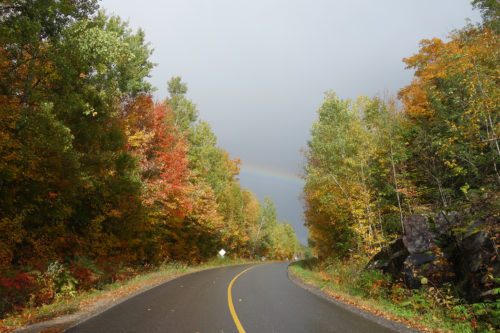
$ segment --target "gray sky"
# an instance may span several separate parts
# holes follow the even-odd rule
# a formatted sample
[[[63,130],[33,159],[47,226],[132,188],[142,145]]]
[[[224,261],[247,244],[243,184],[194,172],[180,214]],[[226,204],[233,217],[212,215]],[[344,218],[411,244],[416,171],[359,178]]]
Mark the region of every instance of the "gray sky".
[[[135,29],[141,26],[155,51],[151,59],[159,65],[153,70],[151,82],[159,89],[155,94],[158,99],[166,97],[166,82],[173,76],[181,76],[188,85],[188,97],[198,105],[201,118],[209,122],[218,138],[219,145],[229,151],[233,158],[241,157],[244,168],[240,176],[241,184],[261,197],[270,196],[276,204],[280,219],[284,218],[294,226],[300,241],[306,244],[307,232],[303,224],[303,205],[299,198],[301,186],[290,180],[300,172],[303,159],[300,149],[306,146],[310,128],[325,91],[333,90],[342,98],[355,98],[361,94],[372,96],[386,92],[394,94],[411,81],[412,73],[405,69],[401,60],[417,52],[420,39],[436,37],[445,38],[451,30],[463,27],[468,17],[474,22],[479,21],[479,13],[471,9],[470,0],[329,0],[169,0],[159,1],[103,0],[101,7],[130,21],[130,26]]]

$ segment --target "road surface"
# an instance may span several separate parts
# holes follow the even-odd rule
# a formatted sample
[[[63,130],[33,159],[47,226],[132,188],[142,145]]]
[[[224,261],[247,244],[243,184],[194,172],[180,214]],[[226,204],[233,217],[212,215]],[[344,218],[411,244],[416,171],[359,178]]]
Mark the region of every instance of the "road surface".
[[[367,332],[371,333],[405,331],[404,326],[387,321],[381,318],[373,320],[360,315],[298,286],[289,279],[287,273],[288,263],[269,263],[267,264],[233,266],[207,270],[183,276],[156,287],[123,302],[67,331],[72,333],[95,332],[199,332],[249,332]]]

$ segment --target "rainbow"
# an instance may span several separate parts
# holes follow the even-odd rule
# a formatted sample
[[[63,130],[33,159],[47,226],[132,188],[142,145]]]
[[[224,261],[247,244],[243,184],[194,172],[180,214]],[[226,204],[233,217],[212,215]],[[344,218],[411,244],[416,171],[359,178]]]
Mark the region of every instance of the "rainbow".
[[[297,175],[281,170],[273,169],[266,167],[259,166],[255,165],[243,164],[240,168],[240,174],[245,175],[243,174],[248,174],[256,176],[263,177],[290,184],[296,185],[301,187],[304,185],[304,181]]]

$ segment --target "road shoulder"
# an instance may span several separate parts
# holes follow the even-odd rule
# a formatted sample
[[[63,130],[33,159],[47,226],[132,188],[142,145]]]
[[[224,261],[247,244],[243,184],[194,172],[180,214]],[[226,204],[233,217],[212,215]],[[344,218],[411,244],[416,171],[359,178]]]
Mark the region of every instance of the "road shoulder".
[[[372,322],[394,331],[394,332],[413,333],[422,332],[403,323],[390,320],[376,314],[343,302],[327,294],[320,288],[304,281],[293,273],[288,265],[287,273],[290,280],[298,286],[340,307],[346,310],[361,316],[366,319]]]
[[[139,289],[121,296],[116,297],[111,294],[112,293],[106,294],[89,304],[82,307],[76,312],[69,314],[59,316],[49,320],[40,322],[16,329],[14,332],[25,333],[51,332],[49,333],[61,332],[79,324],[129,299],[145,292],[160,285],[185,275],[194,273],[199,271],[194,271],[167,277],[159,282],[144,286]]]

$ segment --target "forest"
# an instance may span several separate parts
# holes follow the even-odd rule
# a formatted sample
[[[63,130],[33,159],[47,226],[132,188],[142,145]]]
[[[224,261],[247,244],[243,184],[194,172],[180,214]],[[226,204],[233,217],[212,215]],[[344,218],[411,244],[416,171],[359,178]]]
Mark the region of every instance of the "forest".
[[[157,102],[152,95],[154,89],[147,80],[154,65],[150,60],[152,50],[142,30],[134,31],[118,16],[107,16],[94,0],[31,1],[7,0],[0,3],[0,315],[27,305],[36,306],[79,290],[93,289],[121,278],[121,274],[135,268],[152,267],[168,262],[200,263],[216,256],[221,247],[232,257],[247,258],[291,259],[300,249],[293,227],[285,221],[279,222],[273,201],[267,197],[262,203],[250,190],[242,188],[238,180],[240,162],[217,145],[217,138],[208,123],[200,119],[196,105],[186,97],[187,85],[177,76],[167,83],[168,98]]]
[[[403,60],[414,76],[410,84],[399,91],[397,97],[383,96],[373,97],[361,96],[354,100],[343,100],[332,91],[326,94],[311,130],[311,138],[305,151],[305,214],[311,243],[324,268],[335,266],[334,262],[368,264],[368,268],[380,269],[390,275],[389,282],[374,282],[372,291],[381,289],[398,304],[394,288],[401,286],[401,294],[412,295],[404,289],[424,288],[423,294],[436,295],[436,299],[443,299],[449,313],[457,309],[456,318],[463,317],[475,322],[492,320],[485,326],[500,325],[500,215],[500,125],[499,121],[500,111],[500,5],[498,1],[476,0],[471,4],[481,11],[484,22],[451,32],[446,41],[436,38],[421,41],[419,53]],[[471,308],[463,307],[463,301],[480,305]],[[419,307],[415,297],[406,305]],[[449,299],[457,300],[450,306]]]

